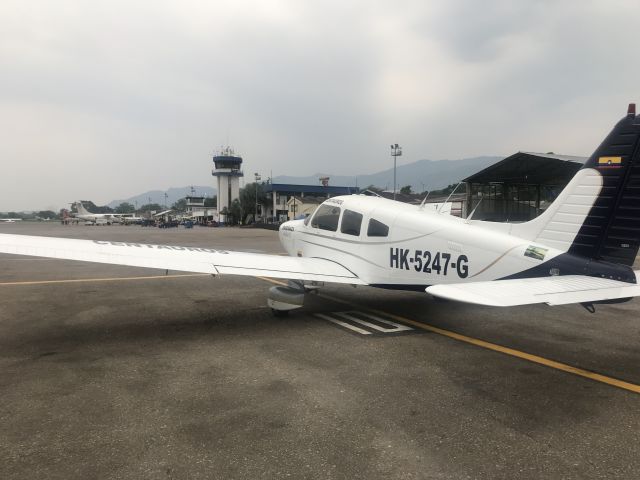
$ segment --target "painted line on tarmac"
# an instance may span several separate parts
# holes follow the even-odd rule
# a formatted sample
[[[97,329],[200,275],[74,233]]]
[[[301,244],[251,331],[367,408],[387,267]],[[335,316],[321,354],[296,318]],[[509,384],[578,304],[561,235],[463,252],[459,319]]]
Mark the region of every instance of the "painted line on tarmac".
[[[398,323],[385,318],[381,315],[375,315],[370,312],[354,310],[341,312],[315,313],[314,316],[321,318],[339,326],[362,335],[370,335],[385,336],[394,335],[400,333],[405,333],[417,332],[414,328],[409,326],[404,323]]]
[[[356,308],[365,309],[371,312],[387,316],[401,322],[459,341],[504,354],[561,371],[575,375],[638,394],[640,394],[640,385],[635,384],[614,378],[591,371],[576,367],[560,362],[524,352],[514,349],[471,337],[387,312],[359,305],[353,302],[330,296],[323,293],[317,293],[320,297]],[[283,282],[264,277],[256,277],[263,280],[280,285],[286,286],[287,284]]]
[[[32,281],[6,282],[0,283],[0,286],[21,286],[34,285],[57,284],[75,283],[96,282],[110,282],[123,281],[146,280],[150,280],[174,278],[196,277],[207,276],[212,276],[209,274],[203,274],[200,273],[196,274],[182,274],[162,275],[148,276],[126,277],[95,278],[83,279],[72,279],[52,280]]]

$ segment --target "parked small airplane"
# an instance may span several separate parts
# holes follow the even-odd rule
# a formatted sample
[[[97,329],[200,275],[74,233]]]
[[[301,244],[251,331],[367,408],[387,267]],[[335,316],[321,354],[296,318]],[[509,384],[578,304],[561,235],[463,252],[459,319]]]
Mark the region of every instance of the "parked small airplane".
[[[631,103],[627,113],[549,207],[537,218],[525,223],[498,223],[456,218],[436,210],[363,195],[342,196],[326,199],[308,219],[285,222],[279,229],[279,238],[289,257],[206,248],[0,234],[0,252],[192,272],[261,276],[289,279],[289,287],[272,287],[267,302],[277,314],[301,307],[307,291],[326,282],[423,291],[440,298],[490,306],[511,306],[539,303],[553,305],[581,303],[592,312],[594,304],[621,302],[640,295],[639,272],[632,269],[640,244],[640,116],[635,116],[635,105]]]
[[[0,219],[0,222],[7,223],[14,223],[18,221],[22,221],[22,219],[20,218],[2,218],[4,219]]]
[[[81,201],[76,201],[71,204],[77,209],[77,213],[71,213],[72,216],[81,220],[92,222],[96,224],[104,224],[119,223],[122,214],[110,213],[100,214],[102,213],[91,213],[86,209]]]

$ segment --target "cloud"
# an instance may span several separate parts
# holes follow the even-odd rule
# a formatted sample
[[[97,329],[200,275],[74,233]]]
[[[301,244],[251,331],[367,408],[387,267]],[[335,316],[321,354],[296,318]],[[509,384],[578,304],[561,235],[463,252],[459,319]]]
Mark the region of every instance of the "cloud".
[[[7,137],[0,144],[0,157],[8,172],[0,177],[0,210],[61,206],[76,198],[90,198],[100,204],[146,190],[209,181],[212,150],[230,141],[244,156],[246,172],[303,175],[321,170],[342,174],[367,173],[389,167],[388,143],[404,145],[406,162],[426,158],[455,158],[484,154],[509,154],[516,150],[552,150],[570,154],[588,154],[637,94],[633,23],[640,10],[635,2],[557,2],[542,0],[520,4],[504,0],[472,1],[337,2],[251,1],[222,2],[186,1],[6,1],[0,3],[0,107],[0,127]]]

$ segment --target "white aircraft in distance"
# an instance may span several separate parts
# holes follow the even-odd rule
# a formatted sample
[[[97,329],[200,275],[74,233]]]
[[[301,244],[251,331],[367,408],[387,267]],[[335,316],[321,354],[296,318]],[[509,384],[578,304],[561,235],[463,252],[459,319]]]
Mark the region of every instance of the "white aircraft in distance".
[[[640,243],[640,119],[633,105],[551,205],[538,218],[522,223],[497,223],[463,219],[391,200],[361,195],[343,196],[326,199],[308,219],[285,222],[280,228],[279,237],[289,257],[206,248],[0,234],[0,252],[191,272],[276,277],[290,280],[288,287],[271,287],[267,303],[277,314],[302,306],[305,292],[325,282],[424,291],[435,297],[488,306],[512,306],[540,303],[552,305],[581,303],[592,312],[596,303],[621,302],[640,295],[639,272],[632,269]]]
[[[77,209],[77,213],[71,213],[71,217],[72,216],[81,220],[92,222],[98,224],[104,224],[119,223],[122,214],[110,213],[91,213],[86,209],[81,201],[77,201],[70,204]]]
[[[14,223],[23,220],[20,218],[2,218],[4,219],[0,219],[0,222],[7,223]]]
[[[137,216],[134,214],[120,214],[119,221],[123,224],[131,224],[145,220],[145,217],[141,217]]]

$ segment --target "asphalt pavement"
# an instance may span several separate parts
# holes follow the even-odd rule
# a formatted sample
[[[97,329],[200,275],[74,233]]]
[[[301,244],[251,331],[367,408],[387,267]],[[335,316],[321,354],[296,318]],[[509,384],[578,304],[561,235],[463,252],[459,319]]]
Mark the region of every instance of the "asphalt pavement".
[[[640,463],[640,300],[598,307],[595,315],[578,306],[494,309],[434,300],[426,294],[329,285],[307,299],[304,307],[285,318],[274,318],[266,304],[266,294],[273,281],[251,277],[191,275],[145,269],[0,254],[0,479],[132,479],[280,479],[556,479],[637,479]],[[0,224],[0,232],[196,246],[282,254],[275,231],[233,228],[156,229],[133,226],[66,226],[46,223]]]

